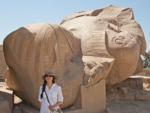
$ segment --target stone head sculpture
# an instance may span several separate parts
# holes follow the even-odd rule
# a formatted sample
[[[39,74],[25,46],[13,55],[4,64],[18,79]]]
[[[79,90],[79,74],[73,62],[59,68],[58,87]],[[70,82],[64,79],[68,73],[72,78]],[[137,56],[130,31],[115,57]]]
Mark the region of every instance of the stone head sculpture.
[[[73,14],[74,15],[68,16],[61,22],[61,26],[62,26],[70,31],[77,37],[81,39],[81,46],[83,54],[84,57],[88,57],[91,56],[95,57],[112,58],[114,59],[114,63],[106,79],[107,83],[107,85],[112,85],[120,82],[126,79],[131,75],[136,72],[137,67],[143,64],[140,64],[140,55],[144,53],[146,46],[146,44],[143,32],[140,26],[134,19],[134,17],[133,12],[131,8],[123,8],[112,6],[111,6],[104,8],[91,11],[85,11]],[[85,65],[86,63],[90,61],[85,61]],[[97,60],[94,61],[97,62]]]
[[[16,94],[28,103],[36,107],[39,107],[37,96],[39,87],[42,82],[42,77],[45,72],[52,70],[56,73],[56,82],[61,85],[63,90],[64,98],[63,108],[67,108],[73,105],[77,100],[82,100],[79,96],[81,86],[85,86],[88,87],[93,86],[93,90],[89,93],[92,94],[92,91],[98,92],[96,84],[98,84],[101,80],[106,79],[106,85],[112,85],[118,83],[126,79],[131,75],[137,71],[137,68],[140,64],[140,55],[144,53],[146,45],[143,32],[139,24],[135,21],[132,9],[128,8],[122,8],[111,6],[104,8],[91,11],[85,11],[77,13],[67,17],[62,21],[60,25],[42,24],[35,24],[23,27],[13,32],[6,37],[4,41],[4,54],[6,62],[9,68],[7,72],[7,82],[8,86],[14,90]],[[97,109],[95,107],[91,107],[89,112],[91,113],[93,109]],[[104,82],[102,88],[105,92]],[[91,89],[83,89],[88,92]],[[93,102],[92,100],[89,105],[93,105]],[[90,95],[85,95],[90,99]],[[95,102],[97,102],[98,98]]]

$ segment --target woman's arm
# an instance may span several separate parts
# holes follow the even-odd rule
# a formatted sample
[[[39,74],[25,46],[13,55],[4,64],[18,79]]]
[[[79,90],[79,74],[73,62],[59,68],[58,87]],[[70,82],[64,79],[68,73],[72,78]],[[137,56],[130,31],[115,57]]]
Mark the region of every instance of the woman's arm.
[[[50,104],[49,109],[52,109],[56,107],[56,106],[60,106],[63,102],[63,96],[62,91],[60,86],[58,89],[57,99],[57,103],[53,105],[51,105]]]
[[[63,102],[57,102],[57,103],[53,105],[49,105],[49,109],[52,109],[56,107],[61,105]]]
[[[42,89],[42,86],[40,86],[39,91],[38,100],[41,104],[42,99],[41,98]]]
[[[57,98],[59,104],[60,102],[62,104],[64,99],[61,87],[59,87]]]

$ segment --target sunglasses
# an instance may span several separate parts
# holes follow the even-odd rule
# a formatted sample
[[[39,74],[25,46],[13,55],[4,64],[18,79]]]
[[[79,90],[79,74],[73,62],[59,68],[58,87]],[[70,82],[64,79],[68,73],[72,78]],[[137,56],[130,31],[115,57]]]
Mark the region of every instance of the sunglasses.
[[[53,75],[47,75],[44,77],[53,77]]]

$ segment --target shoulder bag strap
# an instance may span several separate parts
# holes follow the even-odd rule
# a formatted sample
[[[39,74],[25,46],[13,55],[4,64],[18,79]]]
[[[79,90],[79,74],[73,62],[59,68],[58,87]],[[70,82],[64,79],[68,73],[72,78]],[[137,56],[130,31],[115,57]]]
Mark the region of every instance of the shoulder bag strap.
[[[47,94],[45,90],[46,97],[49,104],[50,104],[50,102]]]

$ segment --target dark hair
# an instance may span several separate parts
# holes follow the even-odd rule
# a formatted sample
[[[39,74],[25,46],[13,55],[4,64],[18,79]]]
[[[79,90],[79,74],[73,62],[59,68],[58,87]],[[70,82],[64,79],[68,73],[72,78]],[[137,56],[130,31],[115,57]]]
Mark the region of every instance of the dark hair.
[[[51,72],[47,72],[49,73],[46,73],[43,77],[44,82],[42,86],[42,91],[40,96],[42,100],[43,96],[43,94],[45,91],[46,86],[47,82],[45,78],[49,76],[52,77],[53,77],[52,83],[55,83],[55,79],[56,79],[54,75],[55,75],[55,74]]]

